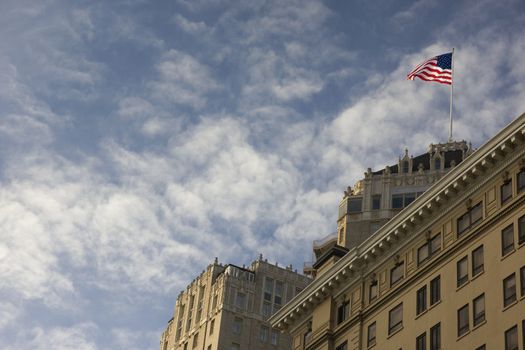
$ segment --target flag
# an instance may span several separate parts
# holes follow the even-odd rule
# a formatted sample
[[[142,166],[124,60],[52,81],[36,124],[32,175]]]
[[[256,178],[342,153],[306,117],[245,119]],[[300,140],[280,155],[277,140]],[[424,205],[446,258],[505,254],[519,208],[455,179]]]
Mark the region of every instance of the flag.
[[[414,80],[416,77],[422,80],[427,81],[433,81],[444,84],[452,85],[452,52],[433,57],[427,60],[419,65],[411,72],[407,76],[407,80]]]

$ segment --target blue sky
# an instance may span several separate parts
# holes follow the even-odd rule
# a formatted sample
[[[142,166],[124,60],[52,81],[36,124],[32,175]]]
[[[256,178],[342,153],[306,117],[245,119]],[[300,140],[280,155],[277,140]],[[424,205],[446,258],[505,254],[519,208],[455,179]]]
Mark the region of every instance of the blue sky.
[[[300,267],[311,258],[311,242],[335,230],[337,206],[346,186],[354,184],[368,167],[375,169],[394,162],[407,146],[413,155],[424,152],[429,143],[446,141],[448,134],[448,86],[405,79],[407,73],[420,61],[455,48],[455,138],[471,141],[476,148],[525,110],[525,3],[521,1],[231,1],[225,0],[119,1],[3,0],[0,4],[0,349],[157,349],[161,332],[171,316],[176,295],[217,256],[224,263],[247,264],[262,252],[269,260]]]

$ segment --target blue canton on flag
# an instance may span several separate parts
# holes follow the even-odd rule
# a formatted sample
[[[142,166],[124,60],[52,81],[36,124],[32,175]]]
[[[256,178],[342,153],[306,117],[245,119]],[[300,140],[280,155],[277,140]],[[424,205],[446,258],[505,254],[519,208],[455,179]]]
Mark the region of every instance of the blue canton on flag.
[[[452,84],[452,52],[433,57],[427,60],[419,65],[411,72],[407,76],[407,80],[414,80],[416,77],[422,80],[427,81],[433,81],[444,84]]]

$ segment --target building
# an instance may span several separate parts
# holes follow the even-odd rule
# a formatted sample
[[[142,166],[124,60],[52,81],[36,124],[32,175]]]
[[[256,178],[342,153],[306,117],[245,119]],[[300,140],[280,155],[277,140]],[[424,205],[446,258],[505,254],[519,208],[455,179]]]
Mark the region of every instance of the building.
[[[188,350],[192,349],[207,350],[262,350],[266,349],[279,350],[290,350],[290,336],[271,329],[267,320],[272,313],[276,311],[308,285],[311,280],[288,267],[282,267],[268,263],[261,256],[248,267],[241,267],[229,264],[225,265],[219,264],[217,260],[198,276],[177,298],[173,316],[162,335],[160,345],[160,350]]]
[[[292,335],[292,350],[305,349],[342,350],[353,349],[477,349],[525,349],[525,113],[506,127],[484,145],[450,170],[368,238],[337,259],[327,259],[319,265],[317,278],[291,301],[270,318],[272,326]],[[363,197],[364,208],[373,204]]]
[[[409,205],[449,171],[459,164],[473,152],[471,146],[464,141],[429,145],[427,152],[415,157],[408,155],[407,148],[403,157],[399,157],[398,163],[375,172],[370,168],[366,170],[364,179],[358,181],[353,188],[348,187],[339,205],[337,231],[319,240],[313,241],[313,250],[316,261],[312,264],[305,263],[304,273],[315,278],[322,269],[318,271],[319,267],[327,267],[325,263],[328,259],[335,261],[347,253],[349,249],[359,245],[404,208]]]

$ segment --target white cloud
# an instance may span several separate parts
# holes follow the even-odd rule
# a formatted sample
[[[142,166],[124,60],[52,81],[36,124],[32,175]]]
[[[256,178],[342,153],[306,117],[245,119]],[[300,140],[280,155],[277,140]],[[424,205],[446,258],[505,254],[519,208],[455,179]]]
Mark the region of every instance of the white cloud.
[[[204,106],[208,94],[219,89],[219,85],[212,76],[210,69],[188,54],[175,50],[171,50],[164,54],[161,60],[156,67],[159,74],[159,80],[153,81],[148,84],[152,92],[153,97],[160,101],[189,106],[198,109]]]
[[[60,327],[48,328],[35,327],[20,331],[17,343],[12,346],[7,345],[6,350],[24,349],[49,350],[47,349],[66,350],[96,350],[98,347],[92,338],[98,330],[97,326],[92,323],[83,323],[68,327]]]

